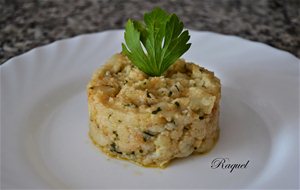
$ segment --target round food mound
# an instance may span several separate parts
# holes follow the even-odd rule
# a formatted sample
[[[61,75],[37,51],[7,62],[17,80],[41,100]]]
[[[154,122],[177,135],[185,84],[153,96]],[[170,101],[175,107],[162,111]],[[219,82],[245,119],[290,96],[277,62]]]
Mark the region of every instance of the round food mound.
[[[90,125],[90,129],[89,134],[95,145],[99,146],[103,152],[111,156],[128,160],[144,166],[159,167],[165,167],[172,159],[189,156],[193,153],[203,153],[212,149],[218,138],[219,130],[218,124],[219,112],[219,103],[221,95],[221,89],[220,80],[213,75],[215,74],[195,64],[186,62],[181,59],[171,66],[163,76],[157,77],[151,77],[147,75],[134,66],[127,57],[121,54],[116,54],[103,66],[95,72],[87,87]]]

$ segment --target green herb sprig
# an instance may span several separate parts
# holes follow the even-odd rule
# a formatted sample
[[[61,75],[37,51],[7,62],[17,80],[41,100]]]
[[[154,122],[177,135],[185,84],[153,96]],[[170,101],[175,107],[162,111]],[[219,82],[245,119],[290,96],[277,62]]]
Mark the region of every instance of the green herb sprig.
[[[129,19],[125,27],[125,32],[124,36],[126,44],[122,43],[122,53],[126,55],[136,67],[145,73],[151,76],[160,76],[179,58],[191,47],[191,43],[187,43],[190,38],[188,31],[183,29],[183,24],[175,14],[170,14],[159,8],[155,8],[149,13],[144,13],[144,22],[135,21]]]

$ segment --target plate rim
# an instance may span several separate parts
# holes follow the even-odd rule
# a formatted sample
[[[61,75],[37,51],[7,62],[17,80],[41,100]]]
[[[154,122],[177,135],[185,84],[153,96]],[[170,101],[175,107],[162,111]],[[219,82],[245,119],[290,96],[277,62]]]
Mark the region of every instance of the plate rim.
[[[6,65],[11,64],[10,62],[11,62],[15,59],[17,59],[25,54],[31,53],[37,49],[42,48],[44,48],[50,45],[52,45],[56,43],[66,43],[66,41],[73,40],[77,38],[82,38],[94,35],[96,35],[109,32],[121,32],[126,30],[124,29],[110,29],[106,30],[100,31],[95,32],[79,34],[78,35],[62,39],[59,39],[49,43],[35,47],[26,51],[19,55],[14,56],[8,59],[0,65],[0,69]],[[300,62],[300,58],[299,58],[295,55],[287,51],[280,49],[277,48],[265,43],[248,39],[244,38],[243,37],[231,34],[225,34],[212,31],[204,30],[198,30],[186,28],[191,32],[194,33],[205,33],[219,36],[232,38],[236,40],[240,40],[245,41],[261,46],[265,48],[270,48],[275,51],[289,55],[296,59]]]

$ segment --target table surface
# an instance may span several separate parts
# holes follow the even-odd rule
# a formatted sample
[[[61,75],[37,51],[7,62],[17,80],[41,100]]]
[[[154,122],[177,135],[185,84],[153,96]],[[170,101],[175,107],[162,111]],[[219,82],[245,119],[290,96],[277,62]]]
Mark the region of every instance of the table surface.
[[[112,29],[119,29],[123,28],[128,18],[141,19],[144,12],[148,11],[155,7],[161,7],[169,12],[176,13],[184,23],[186,28],[203,31],[211,31],[219,33],[239,36],[248,39],[264,43],[279,49],[287,51],[300,58],[300,0],[224,0],[170,0],[166,1],[158,0],[151,0],[147,1],[137,0],[49,0],[0,0],[0,64],[12,57],[19,55],[33,48],[50,43],[54,41],[67,38],[86,33],[92,33]]]

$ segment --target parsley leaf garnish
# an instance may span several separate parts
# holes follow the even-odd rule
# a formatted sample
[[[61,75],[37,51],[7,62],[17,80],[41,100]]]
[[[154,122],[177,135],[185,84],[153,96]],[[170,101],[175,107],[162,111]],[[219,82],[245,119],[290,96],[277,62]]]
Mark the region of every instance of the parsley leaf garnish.
[[[151,76],[160,76],[179,58],[190,48],[191,44],[187,43],[190,38],[188,31],[183,29],[183,24],[175,14],[169,14],[160,8],[156,8],[149,13],[144,13],[144,22],[134,21],[130,19],[126,23],[124,36],[126,44],[122,43],[122,53],[126,55],[136,67],[145,73]]]

